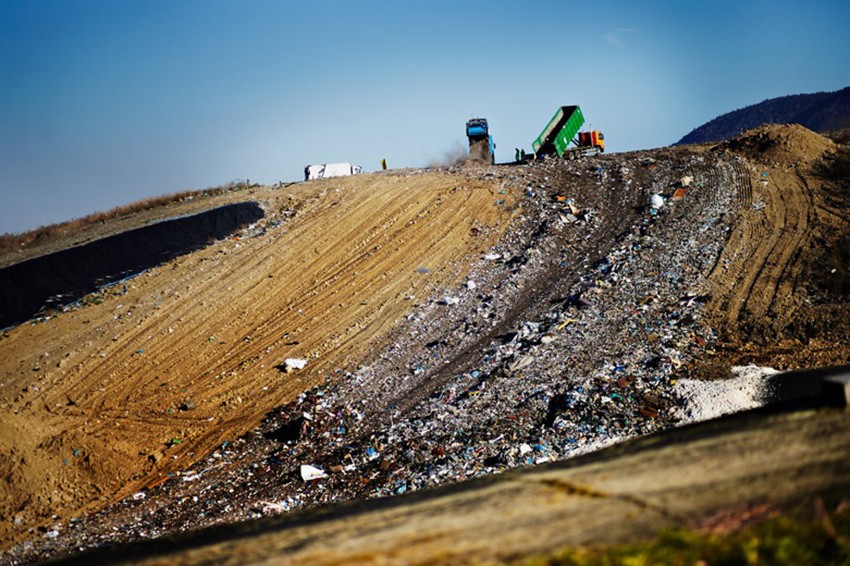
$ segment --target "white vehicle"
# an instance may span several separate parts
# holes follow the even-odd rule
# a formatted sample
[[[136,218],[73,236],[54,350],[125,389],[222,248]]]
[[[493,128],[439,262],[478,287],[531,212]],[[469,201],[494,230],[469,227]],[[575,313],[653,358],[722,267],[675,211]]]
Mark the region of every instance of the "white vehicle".
[[[349,163],[330,163],[326,164],[309,165],[304,168],[305,180],[309,180],[354,175],[362,172],[362,167],[358,165],[353,165]]]

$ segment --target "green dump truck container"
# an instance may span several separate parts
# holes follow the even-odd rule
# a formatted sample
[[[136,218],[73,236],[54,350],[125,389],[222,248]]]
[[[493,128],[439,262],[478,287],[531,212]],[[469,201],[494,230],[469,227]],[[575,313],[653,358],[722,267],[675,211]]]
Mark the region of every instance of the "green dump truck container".
[[[538,137],[532,143],[533,152],[538,156],[549,154],[555,151],[561,158],[584,123],[584,119],[581,110],[578,106],[561,106]]]

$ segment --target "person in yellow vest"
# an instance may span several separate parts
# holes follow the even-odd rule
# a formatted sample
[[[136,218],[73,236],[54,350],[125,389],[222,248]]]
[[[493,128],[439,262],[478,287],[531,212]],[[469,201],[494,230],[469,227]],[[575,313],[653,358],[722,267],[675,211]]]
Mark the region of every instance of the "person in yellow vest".
[[[387,170],[387,165],[386,158],[383,158],[381,161],[382,170]]]

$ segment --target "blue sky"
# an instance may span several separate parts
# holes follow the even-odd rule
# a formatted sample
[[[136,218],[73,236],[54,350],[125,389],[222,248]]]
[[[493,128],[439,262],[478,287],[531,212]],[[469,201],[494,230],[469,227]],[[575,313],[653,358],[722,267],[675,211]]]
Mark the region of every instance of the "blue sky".
[[[850,85],[850,3],[843,1],[744,0],[707,2],[657,1],[396,1],[0,0],[0,232],[19,232],[158,195],[219,185],[238,178],[265,183],[300,180],[308,163],[349,161],[375,171],[384,157],[391,168],[426,166],[465,146],[464,123],[472,116],[487,117],[497,145],[496,161],[512,159],[515,147],[527,148],[560,104],[580,104],[591,127],[604,131],[609,152],[667,146],[697,126],[725,112],[781,95],[836,90]]]

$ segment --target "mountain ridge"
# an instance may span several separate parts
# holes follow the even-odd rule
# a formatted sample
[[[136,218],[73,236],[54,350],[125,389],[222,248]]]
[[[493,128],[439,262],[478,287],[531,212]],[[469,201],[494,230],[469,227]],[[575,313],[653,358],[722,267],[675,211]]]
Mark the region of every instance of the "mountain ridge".
[[[721,115],[694,129],[673,145],[680,145],[724,141],[732,138],[748,130],[767,124],[783,124],[796,123],[816,132],[825,132],[850,128],[850,86],[837,91],[789,95],[769,99]]]

